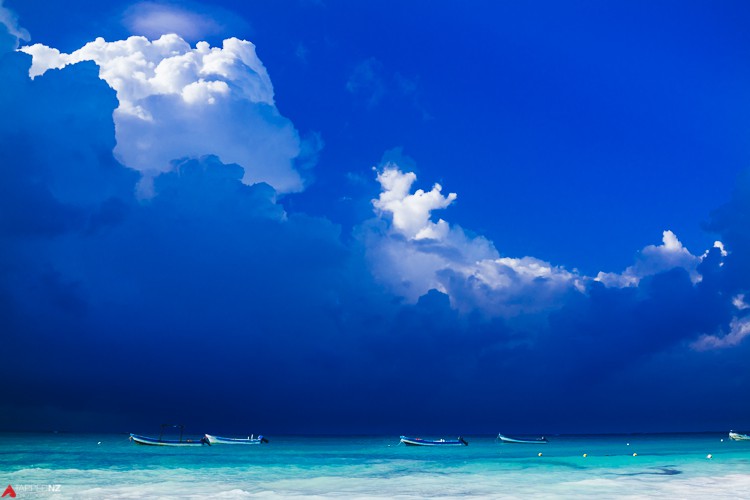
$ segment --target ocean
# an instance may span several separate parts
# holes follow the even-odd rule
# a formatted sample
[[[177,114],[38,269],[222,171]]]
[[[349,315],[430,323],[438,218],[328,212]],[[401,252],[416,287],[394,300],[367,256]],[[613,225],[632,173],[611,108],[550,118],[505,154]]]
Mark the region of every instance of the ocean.
[[[726,433],[571,436],[547,436],[549,444],[500,444],[491,436],[464,436],[470,446],[441,448],[399,446],[398,436],[346,436],[328,437],[268,436],[270,444],[254,446],[213,445],[194,448],[171,448],[134,445],[126,435],[0,433],[0,492],[11,486],[19,498],[148,499],[263,498],[582,498],[750,498],[750,442],[729,441]],[[457,436],[419,436],[425,438],[453,438]]]

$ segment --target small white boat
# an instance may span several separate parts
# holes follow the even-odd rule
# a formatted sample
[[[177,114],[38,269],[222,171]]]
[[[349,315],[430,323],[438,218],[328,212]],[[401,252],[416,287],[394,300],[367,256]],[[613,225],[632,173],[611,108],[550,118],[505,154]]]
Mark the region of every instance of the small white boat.
[[[468,442],[460,436],[455,440],[447,440],[443,439],[435,440],[427,440],[420,438],[412,438],[404,436],[400,436],[400,443],[409,446],[468,446]]]
[[[548,442],[546,438],[542,437],[534,439],[524,439],[508,437],[503,435],[499,433],[496,439],[504,443],[519,444],[547,444]]]
[[[202,446],[205,444],[210,444],[204,437],[196,440],[187,439],[183,439],[183,432],[184,426],[180,424],[162,424],[160,434],[158,438],[146,436],[138,435],[131,433],[128,439],[133,443],[141,445],[177,447],[191,447]],[[180,430],[179,440],[171,439],[163,439],[164,429],[167,428],[179,428]]]
[[[248,445],[255,445],[269,443],[268,439],[260,435],[256,437],[252,435],[245,438],[238,438],[222,437],[205,434],[204,438],[210,445],[219,444]]]
[[[739,433],[730,430],[729,434],[729,438],[730,438],[735,441],[750,441],[750,435]]]

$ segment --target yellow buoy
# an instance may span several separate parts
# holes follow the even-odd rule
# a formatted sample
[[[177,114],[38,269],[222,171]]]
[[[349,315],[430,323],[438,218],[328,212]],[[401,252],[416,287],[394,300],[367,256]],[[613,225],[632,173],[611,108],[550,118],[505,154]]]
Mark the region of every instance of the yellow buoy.
[[[636,457],[637,455],[637,453],[633,453],[632,457],[633,456]]]
[[[540,453],[539,451],[538,456],[541,457],[542,455],[541,451]]]
[[[585,454],[584,452],[583,457],[586,458],[587,456],[586,452]]]

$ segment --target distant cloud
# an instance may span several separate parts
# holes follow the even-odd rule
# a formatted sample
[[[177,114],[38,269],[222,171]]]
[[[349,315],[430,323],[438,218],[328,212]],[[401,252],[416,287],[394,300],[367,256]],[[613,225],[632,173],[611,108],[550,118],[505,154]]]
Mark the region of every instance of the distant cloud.
[[[383,73],[383,66],[381,62],[375,58],[369,58],[356,65],[352,71],[346,84],[346,89],[352,94],[364,100],[369,109],[377,105],[386,93],[386,85]]]
[[[636,286],[642,278],[678,267],[688,270],[693,283],[700,281],[701,277],[697,269],[703,257],[691,254],[688,249],[684,247],[675,234],[669,230],[664,230],[661,245],[648,245],[639,253],[636,264],[628,268],[620,274],[600,272],[595,279],[609,286],[619,287]]]
[[[308,62],[309,49],[301,42],[297,44],[295,51],[295,55],[299,61],[305,64]]]
[[[416,78],[409,78],[398,72],[394,74],[394,81],[401,94],[410,101],[412,105],[421,115],[423,120],[430,120],[433,118],[422,103],[419,80]]]
[[[205,7],[197,6],[193,10],[183,4],[149,1],[135,3],[123,13],[123,24],[135,35],[140,35],[154,39],[166,34],[176,34],[185,39],[197,41],[210,37],[223,35],[227,30],[223,22],[219,21],[216,17],[227,18],[226,13],[215,11],[207,11]]]
[[[750,317],[747,316],[741,319],[734,318],[730,324],[729,332],[724,335],[704,335],[691,344],[691,348],[698,351],[703,351],[721,349],[737,346],[750,334]]]
[[[750,308],[750,304],[749,306],[745,301],[745,294],[739,294],[732,299],[732,304],[739,310],[744,310]]]
[[[16,49],[21,41],[29,41],[31,37],[28,31],[20,26],[17,15],[12,11],[6,7],[3,6],[4,1],[0,0],[0,25],[3,26],[11,38],[9,49]],[[0,29],[0,50],[2,50],[2,45],[4,45],[2,33],[2,29]]]
[[[346,83],[346,90],[361,104],[370,109],[377,107],[386,97],[391,100],[396,99],[401,107],[418,112],[425,121],[433,118],[423,103],[422,95],[418,76],[408,77],[399,72],[395,72],[386,69],[381,61],[373,56],[358,63],[351,72]]]
[[[303,190],[304,182],[296,167],[296,161],[303,151],[312,149],[303,145],[292,123],[281,115],[275,106],[273,86],[265,67],[257,56],[253,43],[235,38],[225,39],[222,47],[213,47],[202,41],[193,48],[178,35],[170,34],[153,41],[139,35],[121,41],[107,42],[101,37],[68,55],[38,43],[20,49],[34,57],[29,76],[37,77],[49,70],[85,61],[94,61],[100,68],[100,77],[117,91],[119,106],[114,113],[117,137],[116,156],[122,163],[141,172],[148,178],[171,169],[172,160],[214,154],[224,162],[240,164],[245,170],[244,183],[266,182],[282,193]]]

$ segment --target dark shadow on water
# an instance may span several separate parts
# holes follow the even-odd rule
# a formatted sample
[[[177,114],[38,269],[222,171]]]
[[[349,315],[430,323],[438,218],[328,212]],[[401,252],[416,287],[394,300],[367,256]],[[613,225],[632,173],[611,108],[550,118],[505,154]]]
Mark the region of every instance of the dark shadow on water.
[[[531,465],[527,465],[522,467],[523,470],[529,470],[538,469],[542,466],[546,467],[551,466],[556,467],[560,467],[577,470],[586,470],[588,467],[567,461],[550,459],[546,459],[542,462],[537,462]]]
[[[673,468],[673,466],[667,466],[663,467],[656,467],[652,469],[647,471],[628,473],[614,473],[614,475],[621,476],[627,476],[650,475],[657,475],[670,476],[675,475],[682,474],[682,471],[677,469]]]

